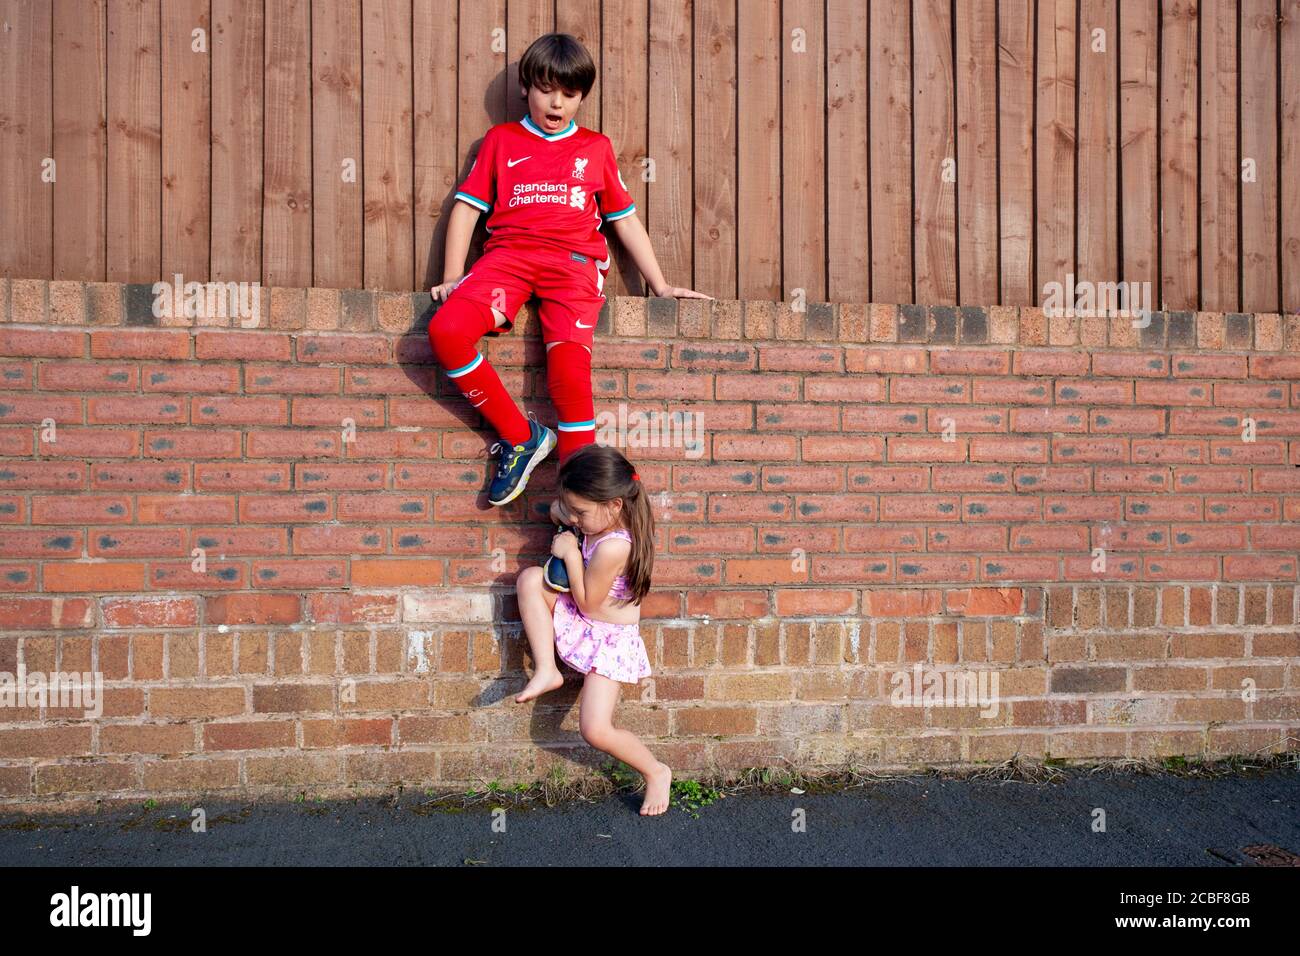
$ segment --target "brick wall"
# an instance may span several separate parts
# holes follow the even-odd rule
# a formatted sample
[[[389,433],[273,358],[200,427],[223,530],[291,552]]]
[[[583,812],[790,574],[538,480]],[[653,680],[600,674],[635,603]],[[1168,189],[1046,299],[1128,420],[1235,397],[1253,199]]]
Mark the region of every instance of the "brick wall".
[[[655,674],[621,703],[618,718],[674,767],[690,771],[763,765],[904,767],[1033,757],[1096,758],[1272,752],[1297,748],[1300,702],[1297,554],[1300,541],[1300,316],[1159,313],[1141,330],[1128,319],[1049,319],[1036,309],[969,309],[616,299],[601,319],[593,373],[598,412],[616,422],[649,410],[698,416],[700,445],[623,446],[656,496],[657,572],[641,627]],[[0,279],[0,673],[98,672],[104,681],[101,717],[49,702],[0,709],[0,802],[15,806],[212,792],[285,794],[530,780],[559,763],[572,775],[601,763],[576,730],[578,677],[537,705],[514,705],[525,648],[512,593],[515,572],[547,554],[554,465],[543,465],[520,500],[503,510],[485,504],[491,432],[430,360],[427,295],[263,288],[258,327],[223,318],[155,318],[150,287]],[[513,334],[480,343],[510,389],[552,425],[535,314],[525,309]],[[997,676],[999,707],[895,706],[890,693],[920,671]]]

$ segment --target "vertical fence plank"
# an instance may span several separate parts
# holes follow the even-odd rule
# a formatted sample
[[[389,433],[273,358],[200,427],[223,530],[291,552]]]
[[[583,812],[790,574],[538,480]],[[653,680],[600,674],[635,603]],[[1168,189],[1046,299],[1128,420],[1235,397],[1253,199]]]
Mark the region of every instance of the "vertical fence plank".
[[[507,7],[507,48],[506,107],[505,122],[518,122],[527,112],[527,101],[520,94],[519,61],[529,45],[541,35],[552,31],[554,23],[554,0],[509,0]],[[592,128],[596,125],[593,120],[594,112],[589,109],[590,105],[585,99],[575,120],[581,126]]]
[[[446,217],[456,202],[454,194],[458,181],[455,105],[457,93],[457,0],[413,0],[413,64],[415,239],[414,257],[416,290],[426,290],[442,282],[446,235]]]
[[[53,278],[98,281],[104,280],[106,247],[104,226],[107,153],[105,101],[106,97],[106,0],[55,0],[53,7],[53,153],[59,176],[53,188]],[[10,177],[18,183],[17,167],[5,165]],[[206,137],[202,145],[206,158]],[[206,252],[203,265],[206,274]]]
[[[737,42],[738,55],[737,184],[738,204],[737,211],[739,296],[746,300],[775,299],[781,296],[781,200],[779,127],[781,34],[779,0],[756,0],[738,5]]]
[[[1121,176],[1122,278],[1127,283],[1150,283],[1153,304],[1159,302],[1158,238],[1157,125],[1158,0],[1123,0],[1119,8],[1121,37],[1120,150]]]
[[[997,32],[996,0],[969,0],[957,5],[956,31],[958,224],[959,228],[959,285],[962,304],[990,305],[999,303],[998,231]]]
[[[1281,194],[1281,247],[1282,311],[1293,314],[1300,313],[1300,0],[1282,0],[1282,12],[1279,39],[1280,49],[1282,101],[1280,105],[1282,122],[1280,190]]]
[[[586,47],[595,62],[596,70],[596,82],[591,92],[584,100],[581,110],[580,124],[590,129],[604,132],[602,114],[604,46],[603,42],[601,0],[556,0],[554,26],[555,31],[570,34]],[[611,252],[617,242],[610,240]],[[616,91],[616,95],[621,95],[622,91]]]
[[[828,300],[844,302],[868,302],[870,293],[867,67],[867,12],[863,4],[849,0],[829,0],[826,31],[828,55],[827,147],[826,156],[828,239]]]
[[[1237,200],[1240,171],[1237,153],[1237,103],[1238,85],[1237,38],[1238,12],[1236,0],[1201,0],[1200,63],[1201,67],[1199,159],[1200,179],[1200,290],[1203,309],[1230,313],[1239,309],[1237,221]]]
[[[1080,9],[1081,35],[1079,39],[1078,176],[1078,255],[1077,272],[1080,279],[1096,283],[1112,283],[1119,279],[1118,173],[1116,139],[1118,129],[1116,92],[1119,33],[1115,0],[1082,0]],[[1098,298],[1097,309],[1106,305]]]
[[[364,243],[363,271],[365,288],[399,291],[409,290],[414,272],[414,261],[411,45],[411,0],[363,0],[362,50]]]
[[[211,150],[212,198],[211,279],[256,282],[261,276],[262,236],[261,208],[263,151],[262,144],[263,90],[263,4],[258,0],[212,0],[212,139]]]
[[[737,296],[736,235],[736,38],[735,5],[729,0],[696,0],[694,110],[694,160],[695,176],[693,230],[695,277],[693,288],[719,298],[732,299]]]
[[[1198,309],[1198,261],[1197,222],[1199,213],[1197,145],[1198,61],[1197,37],[1198,21],[1197,0],[1162,0],[1161,39],[1160,201],[1161,219],[1161,265],[1163,308],[1177,310]]]
[[[1047,283],[1067,284],[1075,270],[1076,80],[1076,0],[1040,0],[1037,25],[1036,174],[1036,295],[1045,298]]]
[[[173,0],[162,5],[162,74],[166,93],[162,102],[162,272],[165,280],[178,273],[187,281],[207,281],[210,261],[211,224],[210,209],[211,174],[209,160],[211,96],[211,24],[208,0]],[[202,46],[196,50],[196,30],[200,31]]]
[[[648,192],[649,146],[647,123],[648,22],[649,12],[647,0],[606,0],[603,6],[602,37],[602,86],[610,93],[601,99],[602,132],[611,139],[620,170],[637,207],[640,220],[649,228]],[[615,260],[606,278],[605,295],[643,294],[644,283],[634,263],[616,241],[610,247]]]
[[[1242,23],[1241,116],[1241,145],[1243,162],[1248,164],[1248,173],[1242,177],[1242,287],[1243,309],[1252,312],[1276,312],[1280,308],[1277,239],[1278,166],[1277,161],[1277,8],[1275,0],[1241,0]]]
[[[468,159],[469,148],[492,126],[506,121],[506,87],[503,78],[507,62],[504,40],[506,6],[504,0],[489,0],[489,2],[461,3],[458,21],[459,50],[458,99],[459,146],[466,175],[472,163]],[[374,0],[364,0],[367,7]]]
[[[161,274],[161,190],[159,0],[111,0],[108,13],[108,84],[107,251],[106,274],[110,282],[154,282]]]
[[[649,60],[649,88],[655,94],[648,125],[649,156],[654,164],[655,175],[649,186],[646,211],[646,226],[666,279],[671,285],[688,286],[694,282],[691,234],[691,207],[693,164],[693,131],[689,122],[683,120],[690,115],[692,82],[691,57],[693,27],[690,4],[650,3]]]
[[[1034,169],[1033,165],[1034,97],[1034,17],[1033,0],[998,0],[998,96],[999,130],[998,187],[1000,195],[1000,302],[1004,305],[1034,305],[1038,300],[1034,287]]]
[[[956,215],[956,145],[954,141],[954,88],[951,8],[947,0],[913,0],[913,41],[915,45],[913,76],[915,131],[914,203],[916,300],[921,303],[955,304],[957,300]]]
[[[6,235],[0,242],[0,274],[16,277],[50,278],[53,268],[53,185],[46,180],[53,149],[51,67],[51,11],[47,3],[36,0],[0,0],[0,22],[8,27],[0,30],[0,172],[0,203]],[[61,168],[54,168],[57,181],[65,182]]]
[[[870,79],[871,243],[872,302],[909,303],[914,300],[912,243],[912,153],[911,3],[897,0],[872,0],[870,11]]]
[[[363,250],[361,110],[361,0],[314,0],[312,8],[312,251],[313,285],[329,288],[360,288],[363,283]],[[419,61],[430,69],[454,70],[455,35],[451,38],[449,64],[444,60]],[[423,74],[416,73],[415,86],[417,96],[424,89]],[[449,96],[441,101],[450,113]],[[417,162],[422,141],[417,136]],[[454,155],[454,136],[450,147]]]
[[[310,69],[311,29],[311,0],[280,0],[266,7],[264,87],[265,91],[265,156],[263,202],[264,240],[262,282],[274,286],[306,287],[312,284],[311,86]]]
[[[457,184],[468,175],[486,133],[492,126],[506,121],[506,90],[502,79],[507,63],[502,32],[505,28],[505,0],[483,0],[483,2],[461,3],[457,22],[458,36],[457,152],[458,158]],[[472,261],[481,253],[486,234],[485,225],[488,213],[479,217],[468,259]]]
[[[784,0],[782,7],[782,107],[781,111],[782,181],[783,297],[794,297],[799,289],[807,301],[825,300],[825,148],[824,137],[825,87],[824,36],[825,26],[821,0]]]

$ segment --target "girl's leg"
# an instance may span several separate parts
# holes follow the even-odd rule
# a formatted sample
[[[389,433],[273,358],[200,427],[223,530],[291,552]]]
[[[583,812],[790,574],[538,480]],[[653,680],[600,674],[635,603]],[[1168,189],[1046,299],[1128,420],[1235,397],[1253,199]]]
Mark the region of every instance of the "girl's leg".
[[[531,566],[520,572],[516,587],[520,613],[535,665],[534,675],[514,701],[521,703],[557,688],[564,683],[556,661],[554,625],[552,617],[558,594],[545,587],[543,569],[539,566]]]
[[[640,810],[642,815],[661,814],[667,809],[672,775],[669,767],[656,759],[641,741],[630,732],[613,726],[612,717],[620,692],[620,683],[591,671],[586,677],[580,699],[580,729],[583,737],[589,744],[621,760],[641,773],[646,780],[646,794]]]

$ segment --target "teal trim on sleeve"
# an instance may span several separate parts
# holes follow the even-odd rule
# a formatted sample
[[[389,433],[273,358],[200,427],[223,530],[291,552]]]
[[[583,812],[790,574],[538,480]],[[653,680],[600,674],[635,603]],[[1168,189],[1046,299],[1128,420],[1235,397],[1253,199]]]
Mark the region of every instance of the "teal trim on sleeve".
[[[455,198],[459,199],[467,203],[483,212],[489,212],[490,206],[483,201],[464,192],[459,191],[455,193]]]

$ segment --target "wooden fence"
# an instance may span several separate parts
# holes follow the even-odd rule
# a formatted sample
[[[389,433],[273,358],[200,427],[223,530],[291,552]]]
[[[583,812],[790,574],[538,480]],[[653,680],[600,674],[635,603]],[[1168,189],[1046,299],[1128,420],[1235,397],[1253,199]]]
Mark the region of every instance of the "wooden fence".
[[[399,290],[424,288],[441,277],[443,220],[486,128],[524,115],[516,83],[518,57],[536,35],[555,29],[578,35],[599,62],[599,82],[577,118],[610,136],[669,281],[728,298],[939,303],[1037,305],[1050,281],[1150,282],[1156,305],[1175,310],[1274,312],[1300,310],[1300,0],[539,0],[0,0],[0,271],[9,276],[147,282],[163,277]],[[630,262],[622,255],[612,290],[641,289]]]

